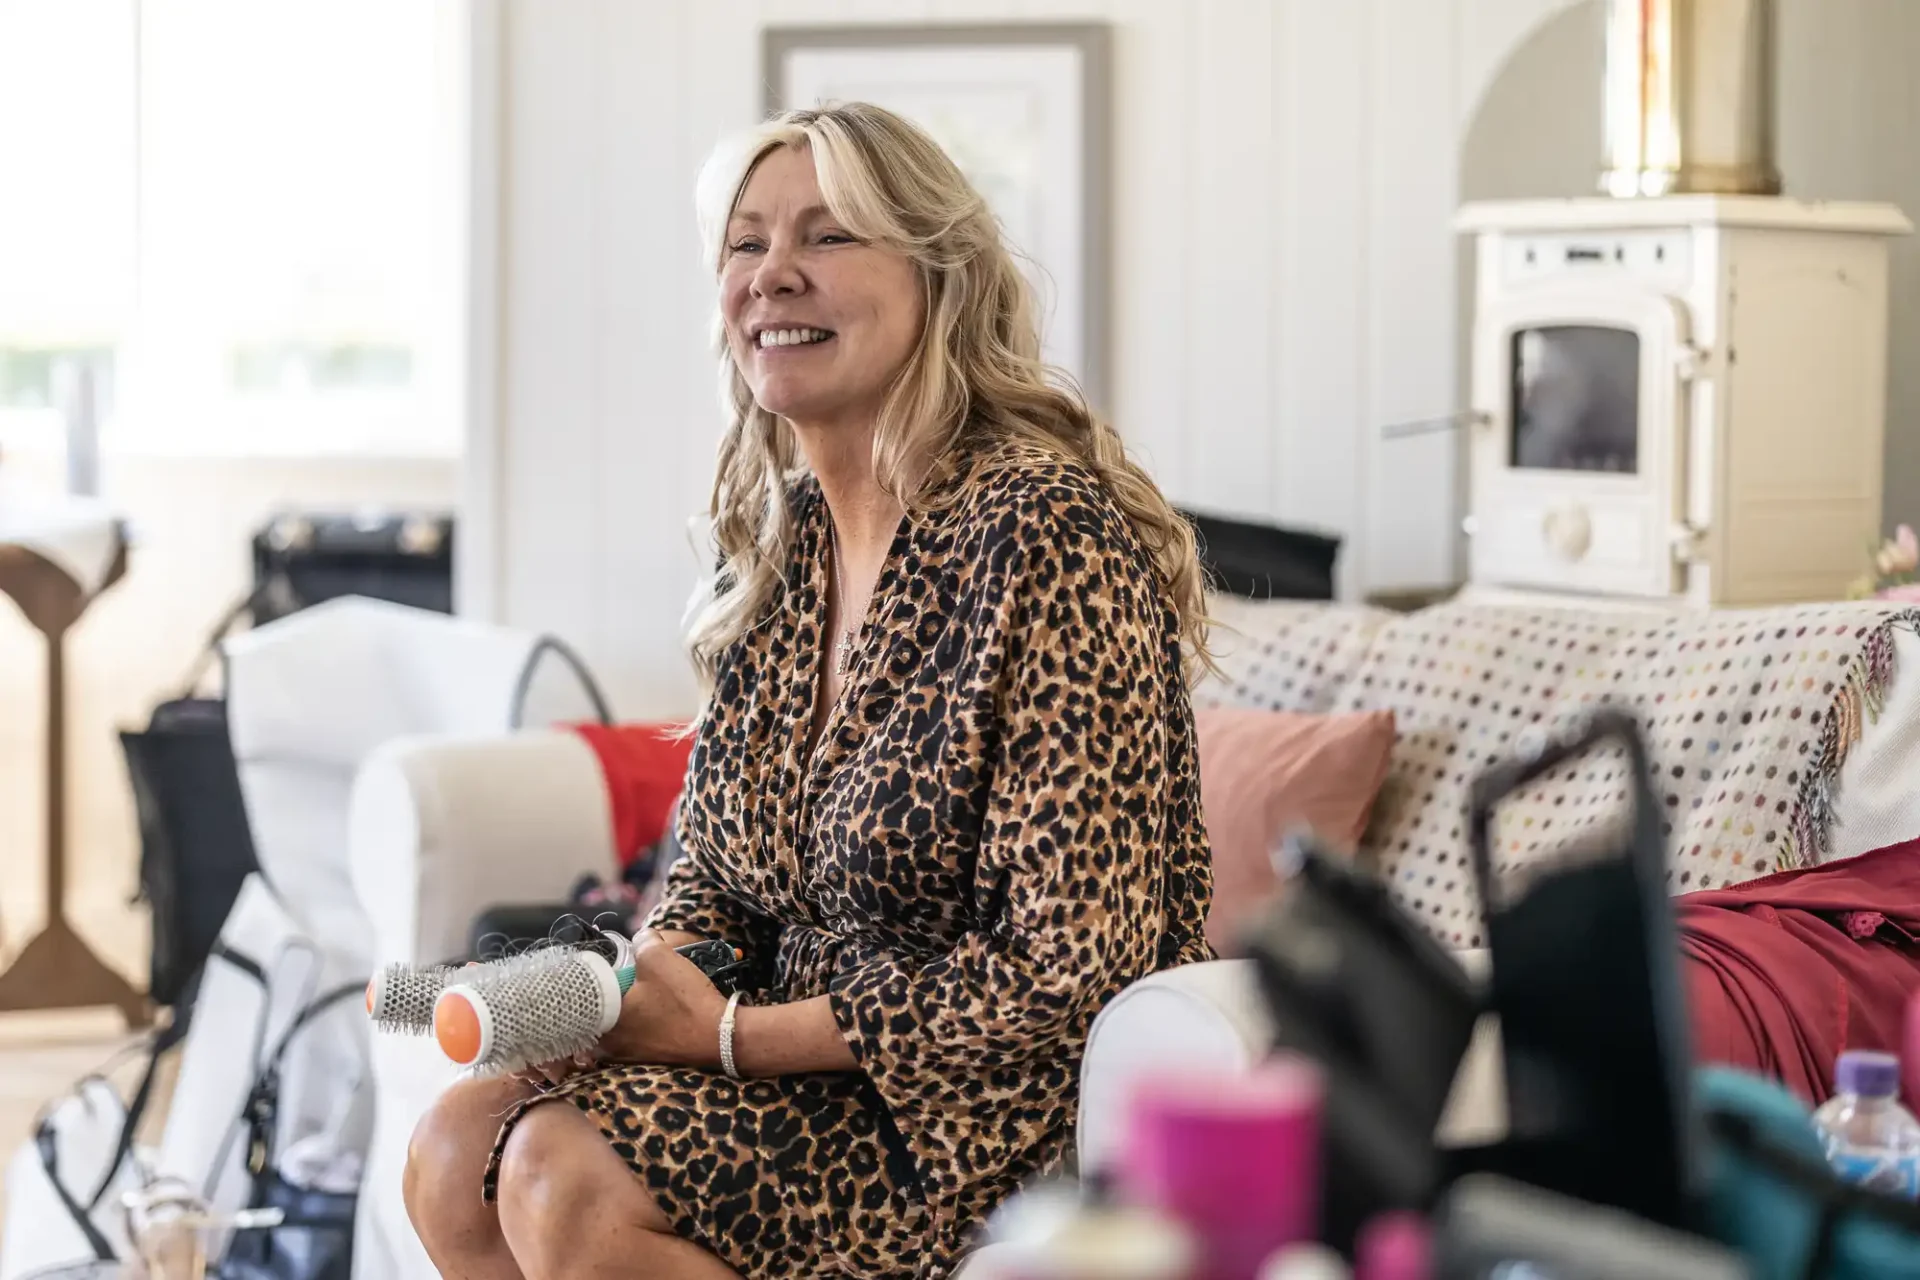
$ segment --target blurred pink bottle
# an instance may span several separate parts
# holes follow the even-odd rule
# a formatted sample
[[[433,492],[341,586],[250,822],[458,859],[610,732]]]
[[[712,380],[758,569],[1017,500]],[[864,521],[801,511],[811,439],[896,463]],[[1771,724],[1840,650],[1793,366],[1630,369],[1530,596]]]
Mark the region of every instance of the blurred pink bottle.
[[[1192,1231],[1202,1257],[1192,1280],[1253,1280],[1263,1260],[1285,1245],[1314,1239],[1318,1232],[1322,1083],[1317,1067],[1302,1058],[1278,1057],[1246,1073],[1194,1073],[1144,1080],[1134,1093],[1118,1178],[1123,1197],[1163,1212]]]

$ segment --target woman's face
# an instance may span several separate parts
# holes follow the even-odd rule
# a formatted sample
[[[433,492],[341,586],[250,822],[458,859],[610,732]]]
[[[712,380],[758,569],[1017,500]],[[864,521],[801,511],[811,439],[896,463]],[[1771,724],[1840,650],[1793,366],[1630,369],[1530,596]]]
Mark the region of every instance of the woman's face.
[[[916,269],[905,255],[857,240],[831,215],[821,197],[809,149],[781,146],[765,155],[748,178],[728,226],[720,278],[723,320],[734,359],[761,407],[803,427],[870,422],[919,339],[924,311]]]

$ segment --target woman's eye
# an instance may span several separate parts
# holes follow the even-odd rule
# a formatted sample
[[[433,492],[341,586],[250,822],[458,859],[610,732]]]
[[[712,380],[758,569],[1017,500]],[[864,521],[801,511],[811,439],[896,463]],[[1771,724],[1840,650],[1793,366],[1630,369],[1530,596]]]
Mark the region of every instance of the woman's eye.
[[[845,244],[856,243],[855,238],[843,232],[832,231],[821,233],[820,242],[824,244]]]
[[[730,251],[735,253],[758,252],[764,247],[758,240],[751,239],[745,239],[732,244]]]

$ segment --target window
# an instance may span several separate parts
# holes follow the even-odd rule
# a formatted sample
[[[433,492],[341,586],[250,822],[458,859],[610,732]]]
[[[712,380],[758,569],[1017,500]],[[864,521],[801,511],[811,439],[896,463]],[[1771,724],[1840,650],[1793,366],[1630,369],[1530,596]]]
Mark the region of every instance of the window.
[[[107,451],[247,453],[376,452],[449,453],[457,450],[458,125],[459,0],[0,0],[0,433],[58,432],[61,391],[78,370],[92,371]]]

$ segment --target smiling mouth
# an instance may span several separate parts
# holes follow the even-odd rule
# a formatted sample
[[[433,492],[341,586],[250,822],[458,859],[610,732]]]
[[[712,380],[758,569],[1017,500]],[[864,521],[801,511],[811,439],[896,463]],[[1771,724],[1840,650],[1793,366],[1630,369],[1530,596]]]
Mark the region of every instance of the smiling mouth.
[[[772,329],[763,330],[755,336],[756,349],[765,350],[778,347],[791,347],[815,345],[829,340],[835,336],[833,331],[804,327],[800,328]]]

